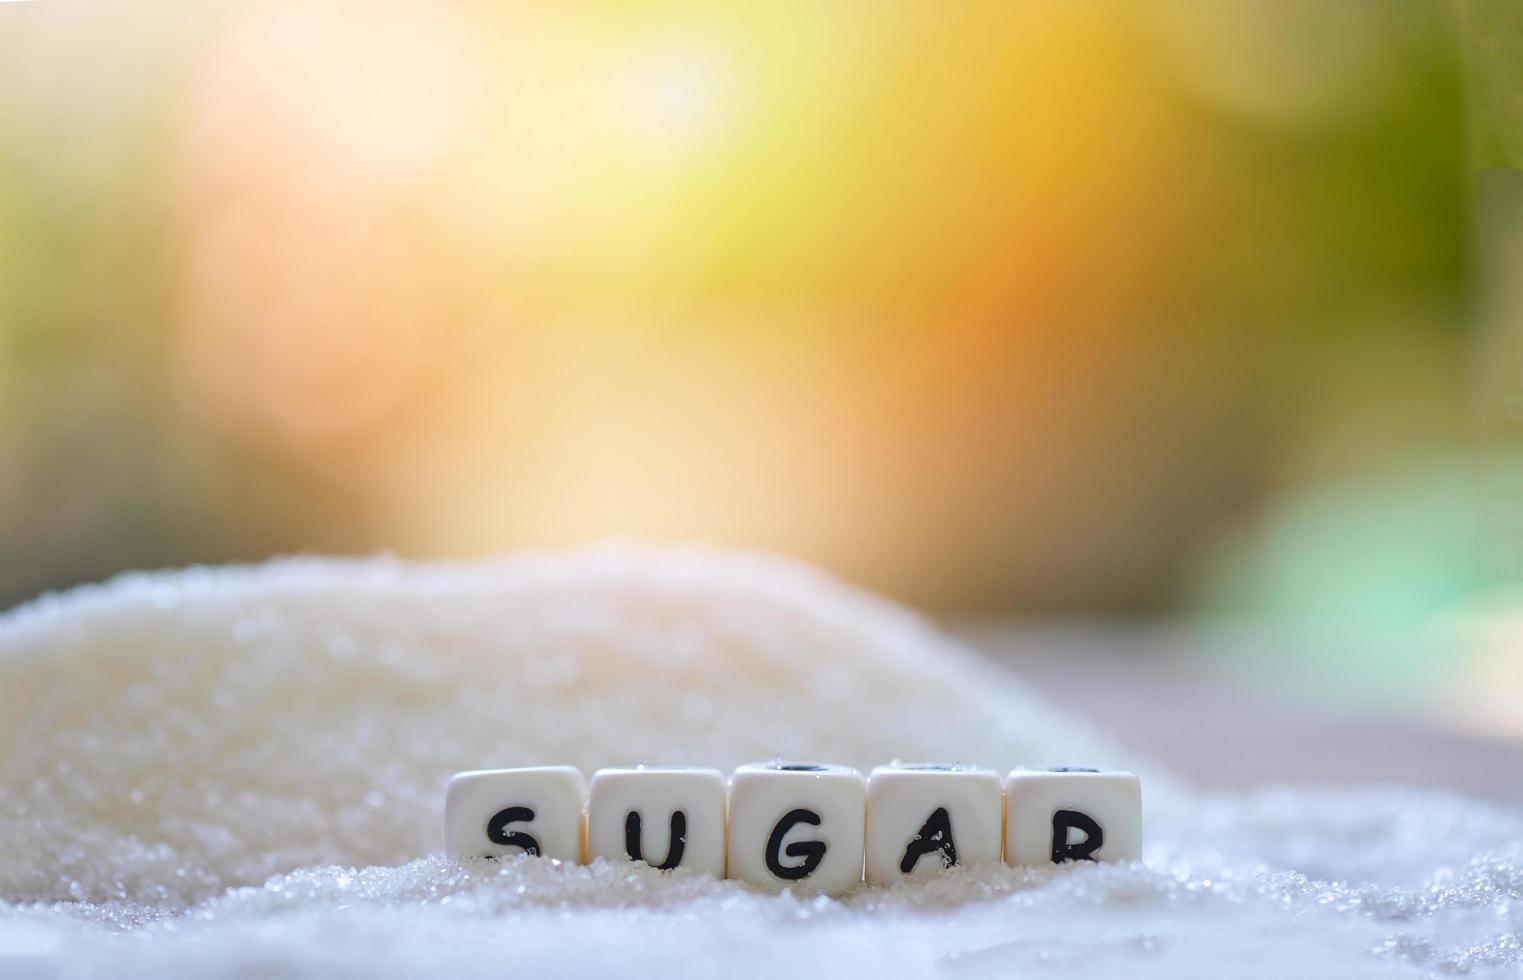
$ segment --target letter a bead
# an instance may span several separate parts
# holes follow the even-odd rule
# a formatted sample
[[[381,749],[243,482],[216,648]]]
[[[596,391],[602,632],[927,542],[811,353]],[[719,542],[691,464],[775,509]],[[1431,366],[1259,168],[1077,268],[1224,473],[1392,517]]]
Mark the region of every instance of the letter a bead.
[[[1003,786],[997,771],[970,765],[895,763],[874,768],[868,778],[868,809],[866,855],[866,879],[882,885],[910,875],[920,876],[955,865],[999,864],[1002,844]]]

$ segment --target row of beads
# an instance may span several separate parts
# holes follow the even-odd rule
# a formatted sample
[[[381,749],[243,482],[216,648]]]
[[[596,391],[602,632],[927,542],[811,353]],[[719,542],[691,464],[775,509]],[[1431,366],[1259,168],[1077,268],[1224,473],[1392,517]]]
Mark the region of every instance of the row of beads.
[[[445,841],[447,854],[462,859],[532,854],[580,864],[590,859],[643,862],[666,871],[682,868],[770,888],[836,894],[864,879],[880,884],[960,865],[996,864],[1029,865],[1075,861],[1131,861],[1141,858],[1141,803],[1138,779],[1128,772],[1067,768],[1013,770],[1006,776],[979,766],[893,763],[873,769],[867,778],[847,766],[777,761],[741,766],[728,779],[717,769],[686,767],[636,767],[597,770],[589,787],[576,767],[558,766],[464,772],[451,779],[446,794]]]

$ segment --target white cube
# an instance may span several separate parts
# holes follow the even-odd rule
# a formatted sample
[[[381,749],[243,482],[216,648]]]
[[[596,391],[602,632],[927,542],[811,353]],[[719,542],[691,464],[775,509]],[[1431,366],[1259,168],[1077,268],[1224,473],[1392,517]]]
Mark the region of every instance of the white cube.
[[[1141,856],[1141,796],[1138,778],[1130,772],[1072,768],[1018,769],[1009,772],[1006,785],[1006,862],[1025,866],[1084,860],[1114,862],[1138,860]]]
[[[580,771],[571,765],[461,772],[447,784],[445,814],[445,848],[448,855],[459,858],[490,857],[530,854],[576,863],[582,862],[583,818],[586,784]]]
[[[597,770],[591,781],[588,821],[589,854],[593,858],[641,861],[666,871],[681,867],[723,878],[725,867],[726,779],[719,770],[690,767],[640,767]]]
[[[958,865],[999,864],[1002,855],[1003,783],[995,770],[962,764],[896,763],[874,768],[869,775],[867,795],[866,880],[881,884]]]
[[[777,761],[739,767],[731,779],[728,876],[773,890],[788,888],[804,893],[839,894],[860,882],[863,868],[865,807],[865,783],[859,771],[845,766]]]

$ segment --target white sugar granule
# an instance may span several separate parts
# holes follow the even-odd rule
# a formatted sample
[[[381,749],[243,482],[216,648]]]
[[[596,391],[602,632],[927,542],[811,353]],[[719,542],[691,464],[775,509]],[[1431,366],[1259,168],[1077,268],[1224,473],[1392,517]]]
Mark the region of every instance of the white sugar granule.
[[[1463,799],[1393,788],[1197,799],[1039,701],[1026,689],[902,611],[789,562],[708,552],[609,549],[461,565],[308,560],[128,577],[32,603],[0,618],[0,977],[224,975],[388,976],[868,976],[1249,977],[1520,973],[1523,817]],[[1131,764],[1144,778],[1147,866],[960,870],[893,889],[862,887],[840,901],[764,895],[737,883],[600,863],[584,868],[528,859],[455,865],[439,856],[443,780],[461,769],[563,761],[591,769],[635,762],[729,766],[780,754],[867,766],[896,757],[990,763]]]

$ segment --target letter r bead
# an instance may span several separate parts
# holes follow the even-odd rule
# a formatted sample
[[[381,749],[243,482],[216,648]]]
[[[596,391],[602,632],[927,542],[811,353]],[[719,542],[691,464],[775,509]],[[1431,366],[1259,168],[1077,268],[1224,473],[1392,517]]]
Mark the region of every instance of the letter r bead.
[[[1141,798],[1138,777],[1128,772],[1089,769],[1055,768],[1043,770],[1017,769],[1009,773],[1006,783],[1006,862],[1013,865],[1035,865],[1081,861],[1122,862],[1141,859]]]

